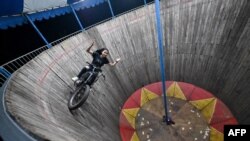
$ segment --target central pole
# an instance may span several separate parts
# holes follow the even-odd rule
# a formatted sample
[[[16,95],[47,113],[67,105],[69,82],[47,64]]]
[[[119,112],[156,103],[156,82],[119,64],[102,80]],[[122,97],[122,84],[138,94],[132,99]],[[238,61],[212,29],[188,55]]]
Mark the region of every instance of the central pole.
[[[174,123],[168,115],[167,100],[166,91],[165,78],[165,74],[164,51],[162,37],[161,18],[160,20],[160,7],[159,0],[155,0],[155,4],[156,18],[157,25],[158,45],[160,57],[160,67],[162,83],[163,99],[165,100],[163,100],[164,102],[165,116],[163,116],[163,122],[166,122],[167,125],[174,124]]]

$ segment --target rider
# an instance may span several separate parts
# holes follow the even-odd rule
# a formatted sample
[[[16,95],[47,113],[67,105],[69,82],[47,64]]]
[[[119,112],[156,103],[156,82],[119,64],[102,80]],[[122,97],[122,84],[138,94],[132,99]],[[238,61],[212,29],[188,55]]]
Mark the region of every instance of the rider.
[[[108,54],[109,54],[109,50],[106,48],[102,48],[97,50],[93,52],[91,50],[92,46],[93,48],[94,43],[95,42],[93,42],[90,47],[86,50],[88,53],[92,55],[93,59],[91,64],[97,67],[101,68],[104,64],[108,64],[112,66],[115,66],[120,60],[120,58],[116,59],[116,61],[111,63],[107,58]],[[91,69],[91,66],[89,65],[87,66],[85,66],[76,77],[73,77],[72,80],[75,81],[79,80],[80,77],[87,71]]]

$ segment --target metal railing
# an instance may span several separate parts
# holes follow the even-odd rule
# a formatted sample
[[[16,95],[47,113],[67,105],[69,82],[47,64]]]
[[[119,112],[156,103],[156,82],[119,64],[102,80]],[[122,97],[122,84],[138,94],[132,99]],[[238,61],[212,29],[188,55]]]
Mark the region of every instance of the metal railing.
[[[50,43],[53,47],[54,46],[64,41],[69,38],[74,36],[82,32],[83,31],[79,30],[63,37],[56,40]]]
[[[45,45],[41,47],[23,55],[2,65],[0,67],[0,87],[2,87],[2,86],[6,80],[10,77],[11,74],[20,68],[34,58],[44,51],[48,49],[49,48]],[[54,46],[69,38],[78,34],[82,31],[80,30],[78,31],[77,31],[61,38],[54,41],[50,43],[53,47]]]
[[[2,87],[2,86],[6,80],[10,77],[11,74],[20,68],[28,62],[44,51],[48,49],[46,46],[43,46],[39,48],[23,55],[17,58],[2,65],[1,64],[0,71],[0,87]]]
[[[8,119],[10,123],[6,123],[9,125],[8,129],[11,129],[14,134],[18,133],[18,136],[24,140],[33,141],[34,139],[22,129],[18,126],[18,125],[10,116],[5,107],[4,100],[4,92],[6,88],[6,85],[11,77],[14,77],[10,75],[30,61],[44,51],[45,51],[48,49],[49,49],[47,45],[45,45],[41,47],[23,55],[19,57],[0,66],[0,91],[3,87],[4,90],[1,93],[3,94],[1,100],[2,100],[0,107],[1,110],[1,105],[3,106],[3,112],[1,111],[1,114],[4,115],[4,119]],[[59,44],[65,40],[82,32],[85,32],[87,28],[88,29],[105,22],[116,17],[129,12],[133,10],[130,10],[120,14],[104,20],[94,24],[85,28],[85,30],[80,30],[70,34],[64,37],[54,41],[49,44],[53,46],[52,47],[58,44]],[[16,137],[12,136],[10,136],[14,138],[9,138],[15,140]],[[134,10],[140,8],[141,6],[138,7],[133,9]],[[19,135],[20,132],[21,135]],[[0,139],[1,141],[1,136]]]
[[[2,86],[5,82],[11,75],[14,72],[20,68],[38,55],[44,51],[48,49],[48,48],[45,44],[44,46],[25,54],[15,59],[4,64],[0,66],[0,87],[2,87]],[[125,14],[143,7],[144,6],[154,3],[155,2],[152,2],[145,4],[129,10],[109,18],[103,20],[91,25],[87,27],[86,26],[84,31],[80,30],[77,31],[61,38],[54,41],[50,43],[53,47],[54,46],[62,42],[67,39],[80,33],[85,31],[86,30],[103,23],[107,21],[111,20],[117,17]]]

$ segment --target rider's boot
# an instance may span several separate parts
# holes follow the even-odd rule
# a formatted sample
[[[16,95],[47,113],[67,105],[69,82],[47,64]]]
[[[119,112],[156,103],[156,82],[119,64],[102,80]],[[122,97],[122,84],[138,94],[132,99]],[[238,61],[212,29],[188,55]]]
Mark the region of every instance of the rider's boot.
[[[82,81],[76,76],[77,77],[73,77],[72,80],[76,83],[74,84],[78,84],[77,85],[81,83]]]
[[[83,81],[80,80],[76,80],[76,84],[79,84]]]
[[[74,82],[80,79],[76,76],[77,77],[73,77],[72,79]]]

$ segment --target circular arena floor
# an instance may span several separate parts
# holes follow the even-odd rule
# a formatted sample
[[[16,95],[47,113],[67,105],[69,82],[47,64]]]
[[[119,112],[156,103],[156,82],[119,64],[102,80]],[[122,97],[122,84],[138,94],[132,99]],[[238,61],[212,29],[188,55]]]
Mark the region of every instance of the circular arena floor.
[[[151,84],[139,89],[132,94],[125,103],[120,114],[120,133],[123,141],[179,141],[184,140],[193,141],[197,140],[212,141],[223,141],[223,128],[225,124],[237,124],[237,121],[227,107],[217,98],[212,94],[203,89],[202,89],[191,84],[180,82],[166,81],[167,91],[167,99],[168,103],[167,107],[169,116],[170,116],[176,124],[168,125],[163,121],[163,117],[165,114],[161,86],[160,82]]]

